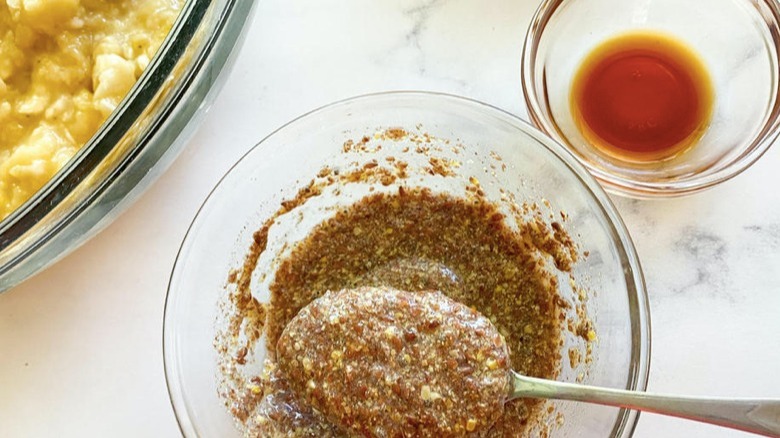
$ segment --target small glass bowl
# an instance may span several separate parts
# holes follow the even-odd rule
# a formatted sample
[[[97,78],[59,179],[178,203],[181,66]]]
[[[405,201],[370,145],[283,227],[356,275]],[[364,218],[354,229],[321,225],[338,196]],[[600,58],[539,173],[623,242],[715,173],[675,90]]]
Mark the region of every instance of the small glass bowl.
[[[599,340],[593,344],[593,360],[587,365],[574,366],[564,359],[559,380],[574,382],[582,372],[583,383],[636,390],[646,389],[650,355],[649,309],[641,268],[627,231],[605,192],[578,162],[561,146],[516,117],[488,105],[452,96],[432,93],[406,92],[365,96],[336,103],[310,113],[282,127],[254,147],[222,179],[203,204],[188,231],[177,258],[168,289],[163,328],[164,365],[170,397],[184,437],[208,436],[239,437],[240,433],[218,393],[219,364],[214,342],[222,324],[220,305],[232,286],[226,282],[231,270],[241,267],[254,233],[279,207],[281,201],[292,197],[326,165],[337,170],[360,157],[343,154],[344,141],[371,135],[379,130],[400,127],[414,133],[418,126],[436,139],[463,145],[457,178],[415,177],[376,190],[392,190],[396,184],[419,186],[462,196],[462,183],[476,177],[491,200],[500,197],[500,189],[515,196],[518,202],[542,202],[554,212],[565,211],[569,217],[565,226],[588,256],[576,263],[571,274],[577,283],[588,287],[587,311]],[[638,417],[638,412],[562,401],[550,402],[563,417],[563,424],[552,430],[556,436],[631,437]],[[344,199],[346,188],[327,199],[325,193],[303,217],[293,210],[290,236],[301,238],[300,230],[327,218],[310,213]],[[264,335],[248,356],[243,375],[259,375],[265,355]],[[268,299],[261,277],[268,272],[261,260],[254,270],[251,287],[258,299]],[[286,233],[270,233],[267,248],[285,248],[290,241]],[[364,154],[364,160],[382,163],[393,148],[387,143],[383,149]],[[568,275],[562,273],[558,283],[562,299],[571,299],[573,292]],[[506,170],[492,171],[490,164],[496,155],[501,157]],[[273,252],[262,260],[275,261]]]
[[[528,30],[522,57],[522,83],[530,117],[536,126],[566,146],[610,192],[641,198],[668,197],[693,193],[730,179],[746,169],[760,157],[777,138],[780,119],[780,100],[778,96],[778,58],[780,7],[777,2],[768,0],[711,0],[705,3],[689,0],[544,0],[536,13]],[[570,95],[573,77],[586,56],[599,44],[615,36],[634,31],[649,31],[667,34],[684,43],[698,53],[711,77],[715,95],[711,122],[705,133],[693,147],[667,159],[645,163],[630,162],[608,156],[591,145],[582,135],[574,122],[570,108]]]

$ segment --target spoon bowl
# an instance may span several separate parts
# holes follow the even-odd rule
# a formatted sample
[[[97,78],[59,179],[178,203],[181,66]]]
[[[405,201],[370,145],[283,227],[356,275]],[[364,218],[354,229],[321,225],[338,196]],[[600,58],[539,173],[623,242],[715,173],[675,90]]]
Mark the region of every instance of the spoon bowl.
[[[439,292],[414,293],[383,287],[365,287],[327,293],[308,304],[288,324],[278,342],[277,353],[280,369],[299,399],[313,407],[338,428],[367,436],[456,436],[489,429],[501,415],[505,402],[524,397],[578,401],[650,412],[703,422],[768,436],[780,436],[780,400],[704,398],[653,394],[580,385],[524,376],[511,369],[509,349],[504,338],[490,320],[475,310],[453,300]]]

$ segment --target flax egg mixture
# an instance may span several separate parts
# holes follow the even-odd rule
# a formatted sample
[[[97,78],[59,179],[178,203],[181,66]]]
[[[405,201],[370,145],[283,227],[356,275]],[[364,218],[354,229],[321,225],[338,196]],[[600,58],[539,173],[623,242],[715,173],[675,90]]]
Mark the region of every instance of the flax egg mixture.
[[[541,400],[519,399],[496,406],[506,388],[508,366],[525,375],[554,379],[560,372],[566,335],[587,341],[596,338],[591,326],[582,303],[563,298],[559,292],[559,275],[567,276],[581,254],[564,227],[566,214],[554,215],[535,203],[519,202],[504,190],[500,202],[489,199],[476,176],[461,176],[459,159],[469,152],[460,144],[437,148],[430,138],[398,130],[344,143],[344,153],[360,158],[339,169],[325,168],[293,198],[282,201],[278,210],[253,235],[253,241],[241,267],[230,273],[215,343],[219,359],[219,393],[245,437],[389,437],[462,436],[507,437],[547,435],[557,419],[552,406]],[[327,215],[278,257],[278,236],[273,230],[286,218],[295,218],[314,198],[340,195],[352,185],[371,186],[365,193]],[[404,361],[441,364],[422,380],[404,375]],[[314,360],[290,336],[306,336],[289,327],[296,317],[298,329],[311,330]],[[424,178],[462,182],[461,189],[444,191],[417,186]],[[342,372],[352,383],[338,379],[309,383],[300,372]],[[353,343],[353,348],[319,330],[329,323]],[[507,168],[496,155],[488,167],[503,172]],[[334,308],[333,297],[345,297],[339,304],[351,306],[349,310]],[[268,300],[258,298],[259,288],[267,289]],[[381,378],[384,385],[367,385],[372,378]],[[258,349],[264,351],[264,360],[255,362]],[[375,291],[393,289],[393,295],[380,295]],[[454,375],[468,377],[454,384]],[[433,360],[435,355],[449,355],[442,360]],[[390,316],[382,309],[395,309]]]
[[[507,349],[502,337],[487,319],[473,309],[438,292],[407,292],[389,288],[364,288],[327,293],[303,308],[286,327],[277,345],[277,358],[280,370],[297,395],[320,413],[331,423],[357,435],[447,437],[479,432],[487,429],[501,416],[508,390],[509,361]]]
[[[85,144],[116,107],[147,66],[175,21],[184,0],[6,0],[0,4],[0,220],[6,217],[40,188]]]

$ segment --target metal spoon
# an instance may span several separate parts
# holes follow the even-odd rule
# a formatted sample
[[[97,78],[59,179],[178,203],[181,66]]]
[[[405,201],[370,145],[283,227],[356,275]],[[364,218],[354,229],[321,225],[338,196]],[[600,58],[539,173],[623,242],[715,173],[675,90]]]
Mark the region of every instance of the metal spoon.
[[[682,397],[586,386],[523,376],[512,370],[505,341],[491,321],[474,310],[437,292],[414,293],[385,288],[364,288],[327,293],[302,309],[286,327],[277,344],[279,368],[292,388],[308,403],[326,416],[330,422],[346,430],[351,429],[361,435],[367,425],[379,435],[398,435],[410,418],[425,431],[414,429],[418,435],[439,436],[453,432],[446,427],[453,424],[466,424],[465,430],[476,432],[489,428],[506,401],[522,397],[569,400],[600,404],[669,415],[780,438],[780,400],[752,400]],[[420,394],[420,397],[402,397],[388,389],[395,380],[376,377],[377,368],[387,375],[403,376],[411,385],[406,394]],[[453,407],[434,402],[433,392],[441,399],[444,393]],[[453,352],[462,366],[447,365]],[[406,336],[399,335],[416,326],[422,327]],[[360,400],[360,409],[355,409],[351,400]],[[480,403],[467,402],[476,397]],[[471,429],[465,419],[472,420]],[[472,384],[462,385],[469,378]],[[422,421],[421,412],[428,421]]]
[[[619,407],[677,417],[721,426],[772,437],[780,437],[780,400],[770,399],[734,399],[674,396],[604,388],[560,382],[524,376],[514,371],[510,371],[511,382],[508,400],[527,397],[576,401]]]

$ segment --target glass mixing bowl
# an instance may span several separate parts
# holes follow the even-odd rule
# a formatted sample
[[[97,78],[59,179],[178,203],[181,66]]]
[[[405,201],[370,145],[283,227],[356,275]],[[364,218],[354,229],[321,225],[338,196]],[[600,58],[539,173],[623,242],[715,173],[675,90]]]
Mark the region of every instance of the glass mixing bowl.
[[[223,322],[219,304],[229,289],[228,277],[232,270],[241,266],[253,234],[277,209],[281,200],[290,199],[316,175],[323,165],[344,166],[356,157],[344,158],[344,142],[390,128],[421,129],[435,137],[462,145],[460,178],[414,177],[403,183],[448,192],[472,176],[477,177],[489,197],[499,196],[500,189],[516,196],[518,202],[538,200],[555,212],[564,211],[568,214],[567,229],[589,255],[575,265],[571,276],[589,289],[588,312],[599,340],[593,345],[593,361],[583,374],[584,383],[610,387],[644,390],[647,382],[650,352],[648,303],[640,265],[628,233],[606,193],[568,151],[516,117],[488,105],[450,95],[416,92],[401,92],[370,95],[338,102],[312,112],[275,131],[244,156],[222,179],[199,210],[180,249],[170,281],[164,317],[164,360],[168,389],[180,428],[184,436],[222,437],[241,436],[218,393],[218,356],[213,343]],[[556,436],[630,437],[638,417],[637,412],[568,402],[551,402],[564,419],[562,426],[553,430]],[[300,222],[293,218],[290,234],[301,238],[301,228],[320,221],[327,215],[303,214]],[[251,372],[257,372],[264,356],[262,344],[249,355]],[[574,382],[582,370],[564,365],[559,379]],[[314,203],[324,208],[316,211],[332,211],[329,202],[346,196],[341,188],[332,196]],[[285,248],[290,241],[285,233],[269,241],[268,247]],[[569,276],[563,276],[559,282],[562,297],[570,298]],[[366,154],[366,159],[381,162],[387,147]],[[499,156],[507,168],[501,172],[487,164]],[[261,276],[262,266],[253,272],[253,286]]]
[[[665,197],[694,193],[730,179],[745,170],[761,156],[777,138],[780,121],[780,104],[778,82],[778,62],[780,7],[775,0],[714,0],[706,2],[685,0],[544,0],[531,21],[522,56],[522,83],[530,118],[537,127],[568,148],[609,191],[640,198]],[[703,135],[693,147],[668,159],[646,163],[637,163],[611,157],[589,143],[580,132],[572,115],[570,104],[570,92],[575,72],[596,46],[612,37],[634,31],[648,31],[666,34],[690,47],[701,59],[713,82],[714,102],[711,120]]]
[[[185,3],[179,16],[155,57],[120,105],[87,144],[40,190],[22,206],[0,223],[0,293],[44,268],[69,252],[108,224],[163,172],[182,148],[222,84],[226,71],[231,64],[254,5],[254,0],[190,0]]]

